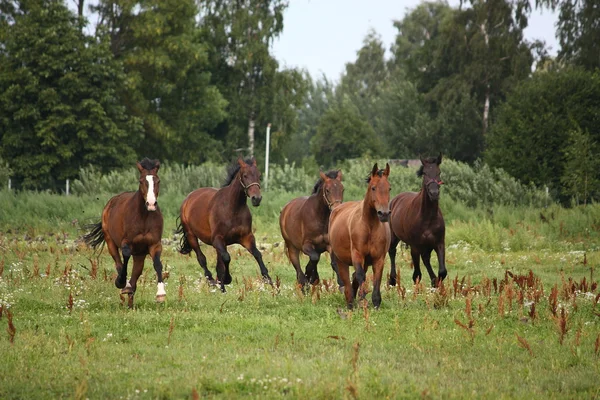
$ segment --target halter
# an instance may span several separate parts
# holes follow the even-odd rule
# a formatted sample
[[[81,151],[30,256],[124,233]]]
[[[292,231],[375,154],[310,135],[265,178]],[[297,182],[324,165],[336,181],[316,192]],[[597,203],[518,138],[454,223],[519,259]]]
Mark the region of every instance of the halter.
[[[323,197],[329,209],[331,210],[333,205],[337,203],[341,203],[341,201],[338,201],[330,202],[326,195],[326,192],[324,186],[322,189]]]
[[[436,179],[425,176],[426,179],[425,186],[427,186],[432,183],[436,183],[441,186],[442,185],[445,183],[441,180],[436,180]]]
[[[260,184],[257,182],[253,182],[247,185],[248,186],[244,185],[244,184],[242,180],[241,175],[239,175],[239,181],[244,190],[245,193],[248,198],[248,188],[249,188],[255,185],[258,186],[259,190],[261,188]]]

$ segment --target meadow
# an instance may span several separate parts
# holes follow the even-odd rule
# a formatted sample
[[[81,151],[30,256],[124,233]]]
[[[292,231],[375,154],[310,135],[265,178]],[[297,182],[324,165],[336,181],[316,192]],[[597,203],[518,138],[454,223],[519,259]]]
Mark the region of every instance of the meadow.
[[[279,211],[288,199],[309,192],[313,180],[309,171],[277,170],[260,207],[252,209],[257,240],[270,273],[276,282],[273,287],[263,284],[255,261],[242,247],[231,246],[233,282],[224,294],[207,284],[194,257],[180,255],[176,250],[178,239],[174,234],[176,212],[186,190],[184,172],[160,193],[159,202],[166,218],[163,238],[167,301],[162,304],[155,303],[156,278],[149,259],[139,283],[132,311],[113,283],[116,273],[108,251],[94,252],[79,241],[83,224],[97,220],[112,191],[103,188],[101,178],[111,188],[119,181],[136,183],[134,171],[107,177],[91,177],[84,170],[73,197],[47,193],[0,193],[0,398],[105,398],[130,399],[233,398],[596,398],[600,392],[600,292],[598,285],[600,206],[593,205],[564,208],[547,201],[542,193],[508,182],[499,188],[460,184],[461,165],[449,163],[445,171],[441,205],[447,221],[447,266],[449,274],[442,289],[433,290],[426,284],[413,284],[409,250],[398,247],[400,283],[397,287],[382,286],[383,305],[377,311],[364,301],[348,312],[325,255],[319,264],[321,283],[305,293],[296,286],[294,269],[284,256],[277,221]],[[343,165],[347,201],[361,196],[363,165]],[[413,171],[394,170],[393,192],[417,189]],[[216,181],[223,168],[214,166],[214,176],[189,180],[189,186]],[[215,250],[204,246],[210,267],[214,272]],[[276,175],[296,177],[290,188]],[[504,201],[494,197],[494,189],[503,193]],[[160,179],[168,183],[166,167]]]

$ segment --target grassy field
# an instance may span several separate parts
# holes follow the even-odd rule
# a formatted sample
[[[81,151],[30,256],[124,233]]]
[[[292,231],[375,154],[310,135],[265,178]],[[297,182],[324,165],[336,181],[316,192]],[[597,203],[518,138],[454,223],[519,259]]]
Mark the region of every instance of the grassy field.
[[[249,254],[237,246],[231,247],[233,283],[225,294],[207,285],[194,258],[178,254],[168,221],[163,259],[167,272],[167,303],[155,304],[156,280],[149,259],[139,283],[133,310],[128,310],[114,285],[115,270],[106,249],[98,256],[78,242],[74,223],[64,217],[52,228],[52,223],[40,224],[43,228],[4,229],[0,237],[0,302],[2,306],[0,345],[0,399],[33,398],[106,398],[127,399],[239,397],[272,398],[597,398],[600,393],[600,312],[597,279],[600,256],[597,240],[562,232],[573,221],[557,211],[554,223],[568,239],[561,240],[543,223],[510,222],[468,221],[457,217],[449,223],[447,257],[449,276],[442,291],[412,284],[409,251],[399,251],[401,286],[382,288],[383,302],[379,311],[360,303],[353,312],[347,312],[326,259],[320,261],[321,284],[305,295],[296,287],[294,270],[284,257],[278,233],[269,212],[257,220],[257,236],[272,277],[279,282],[273,287],[262,284],[257,266]],[[204,247],[213,272],[215,260],[214,250]]]

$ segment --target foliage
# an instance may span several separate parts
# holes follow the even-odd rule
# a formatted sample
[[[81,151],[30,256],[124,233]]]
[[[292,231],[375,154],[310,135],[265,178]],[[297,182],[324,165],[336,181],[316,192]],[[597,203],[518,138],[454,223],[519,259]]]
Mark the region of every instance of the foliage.
[[[502,168],[525,183],[533,183],[539,186],[546,185],[566,204],[570,199],[571,193],[560,182],[566,171],[564,151],[569,143],[569,132],[576,130],[589,133],[591,141],[597,142],[600,137],[600,74],[583,71],[579,69],[567,69],[557,72],[536,73],[530,80],[525,81],[517,87],[504,104],[500,107],[489,135],[485,157],[490,166]]]
[[[113,60],[106,42],[93,40],[81,33],[82,22],[66,8],[61,0],[22,2],[13,16],[14,24],[0,24],[0,46],[3,50],[0,59],[0,153],[14,171],[13,178],[16,187],[33,188],[56,188],[61,180],[75,177],[81,164],[97,164],[103,171],[124,165],[133,159],[131,141],[139,132],[138,120],[128,117],[118,99],[117,92],[123,81],[122,67]]]
[[[211,159],[220,159],[223,147],[210,133],[225,117],[226,102],[215,85],[211,83],[211,76],[206,44],[201,42],[195,19],[198,10],[193,0],[145,0],[141,1],[121,0],[102,0],[93,9],[99,14],[100,23],[97,29],[100,35],[107,35],[110,39],[112,51],[115,59],[123,63],[127,78],[121,92],[121,99],[128,112],[143,121],[144,132],[135,142],[136,153],[140,158],[145,156],[187,163],[198,163]]]
[[[597,142],[593,142],[588,132],[582,132],[579,128],[569,132],[569,143],[565,150],[565,171],[561,179],[565,192],[575,198],[576,203],[583,202],[585,205],[591,198],[600,199],[600,161],[598,157],[600,153]]]

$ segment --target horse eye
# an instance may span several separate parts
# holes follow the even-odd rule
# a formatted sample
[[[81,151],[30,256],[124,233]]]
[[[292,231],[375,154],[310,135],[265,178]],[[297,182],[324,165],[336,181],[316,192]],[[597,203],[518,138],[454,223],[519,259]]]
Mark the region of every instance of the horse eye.
[[[376,191],[374,190],[376,189],[374,185],[372,188],[373,191]]]

